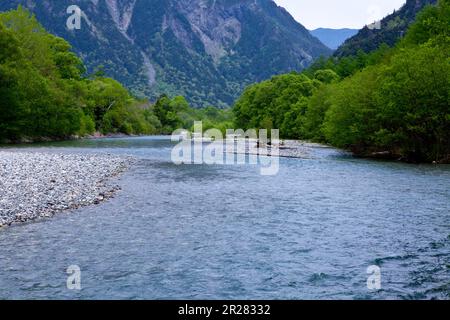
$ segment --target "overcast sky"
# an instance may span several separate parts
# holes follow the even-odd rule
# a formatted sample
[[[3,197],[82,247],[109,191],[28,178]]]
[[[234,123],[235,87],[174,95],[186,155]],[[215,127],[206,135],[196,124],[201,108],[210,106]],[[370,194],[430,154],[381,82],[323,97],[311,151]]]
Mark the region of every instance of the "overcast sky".
[[[285,8],[302,24],[309,29],[315,29],[320,27],[333,28],[354,28],[359,29],[368,24],[380,19],[398,9],[407,1],[405,0],[274,0],[277,4]]]

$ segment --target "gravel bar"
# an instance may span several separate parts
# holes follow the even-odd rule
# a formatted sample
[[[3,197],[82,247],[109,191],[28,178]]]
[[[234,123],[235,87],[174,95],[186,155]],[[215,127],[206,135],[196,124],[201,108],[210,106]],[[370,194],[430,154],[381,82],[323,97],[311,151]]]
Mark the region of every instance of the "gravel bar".
[[[313,156],[313,149],[322,148],[331,148],[325,145],[303,141],[297,140],[283,140],[283,144],[278,147],[278,157],[289,158],[311,159]],[[228,153],[252,155],[264,154],[264,152],[271,153],[270,146],[263,148],[259,149],[255,141],[251,142],[244,143],[243,141],[239,141],[241,142],[240,146],[239,144],[230,146],[226,145],[225,151]]]
[[[129,167],[132,162],[132,158],[103,154],[64,154],[45,152],[0,151],[0,228],[13,224],[41,218],[48,218],[61,211],[98,203],[113,196],[119,188],[112,180]]]

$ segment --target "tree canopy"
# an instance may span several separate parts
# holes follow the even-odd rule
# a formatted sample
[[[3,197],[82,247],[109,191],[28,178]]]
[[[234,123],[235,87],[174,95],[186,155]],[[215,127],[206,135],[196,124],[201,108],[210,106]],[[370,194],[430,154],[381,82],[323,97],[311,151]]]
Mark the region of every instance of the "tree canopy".
[[[355,154],[367,156],[381,153],[394,157],[414,161],[427,161],[450,162],[450,110],[449,103],[450,81],[450,47],[449,42],[450,0],[440,0],[438,6],[428,6],[420,13],[404,38],[393,49],[385,45],[373,52],[367,53],[360,52],[352,57],[320,59],[301,74],[292,74],[277,76],[268,81],[249,86],[233,108],[237,125],[246,129],[272,127],[280,129],[280,135],[284,138],[309,139],[352,150]]]

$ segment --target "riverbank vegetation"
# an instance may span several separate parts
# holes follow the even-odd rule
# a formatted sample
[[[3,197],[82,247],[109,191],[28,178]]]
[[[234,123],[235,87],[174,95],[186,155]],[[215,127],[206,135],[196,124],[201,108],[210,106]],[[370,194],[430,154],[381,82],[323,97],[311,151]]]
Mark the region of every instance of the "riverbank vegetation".
[[[51,139],[68,137],[72,135],[84,135],[99,131],[103,132],[150,133],[154,131],[152,119],[118,82],[98,75],[85,76],[85,69],[81,60],[72,52],[69,44],[64,40],[48,33],[28,11],[20,9],[0,14],[0,140],[18,141],[45,137]]]
[[[374,52],[368,54],[361,52],[352,57],[321,59],[304,72],[277,76],[267,81],[248,87],[233,108],[237,126],[245,128],[279,128],[282,138],[306,139],[328,143],[341,148],[346,148],[361,156],[380,156],[420,162],[450,162],[450,110],[449,103],[450,81],[450,39],[449,35],[450,1],[441,0],[437,6],[428,6],[419,15],[404,38],[393,48],[384,45]]]
[[[184,97],[179,96],[172,99],[165,95],[162,95],[151,108],[155,116],[159,119],[160,123],[159,131],[163,134],[170,134],[176,130],[182,128],[189,130],[192,130],[194,125],[194,121],[203,121],[203,130],[207,130],[211,128],[216,128],[224,132],[228,129],[234,126],[232,109],[219,109],[215,107],[209,107],[198,109],[192,108]]]
[[[198,110],[191,108],[183,97],[169,98],[163,95],[154,106],[147,101],[136,99],[117,81],[104,77],[101,71],[86,76],[86,70],[81,60],[71,50],[71,46],[63,39],[49,34],[29,11],[19,7],[18,9],[0,14],[0,141],[12,142],[33,141],[43,139],[64,139],[73,136],[84,136],[99,132],[105,134],[117,133],[132,134],[146,134],[169,133],[180,127],[190,128],[194,120],[204,120],[207,126],[218,126],[229,121],[231,113],[213,108]]]

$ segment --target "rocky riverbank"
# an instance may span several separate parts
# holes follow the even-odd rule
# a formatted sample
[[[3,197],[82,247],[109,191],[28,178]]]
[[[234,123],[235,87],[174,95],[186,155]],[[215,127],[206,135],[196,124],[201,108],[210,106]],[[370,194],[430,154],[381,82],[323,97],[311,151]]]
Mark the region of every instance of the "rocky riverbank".
[[[281,144],[276,146],[277,148],[272,155],[276,155],[280,157],[287,158],[292,158],[309,159],[313,157],[313,148],[331,148],[325,145],[298,140],[283,140]],[[260,147],[256,140],[249,142],[244,142],[244,140],[240,140],[234,145],[225,145],[225,152],[229,153],[242,154],[251,154],[255,155],[268,153],[270,156],[272,146],[268,145]]]
[[[104,154],[62,154],[46,152],[0,151],[0,228],[16,223],[29,221],[34,219],[50,217],[61,211],[91,204],[96,204],[110,197],[118,190],[118,186],[113,183],[112,178],[124,171],[131,163],[133,159]]]

